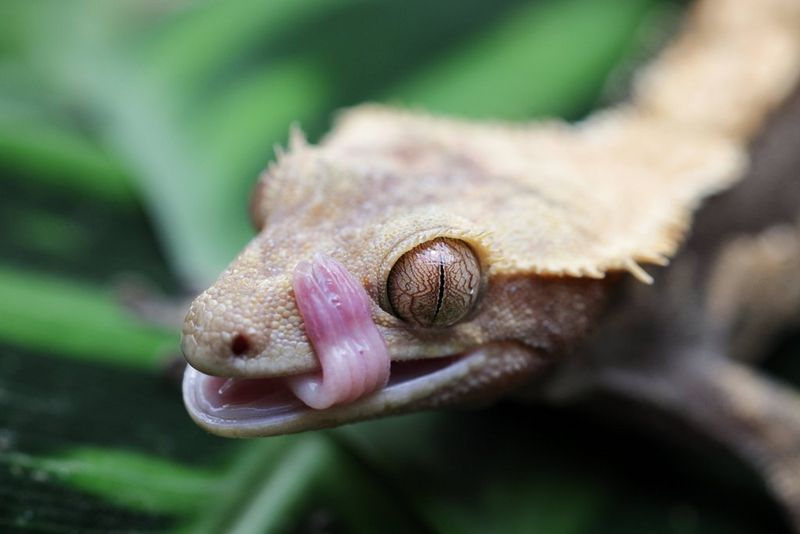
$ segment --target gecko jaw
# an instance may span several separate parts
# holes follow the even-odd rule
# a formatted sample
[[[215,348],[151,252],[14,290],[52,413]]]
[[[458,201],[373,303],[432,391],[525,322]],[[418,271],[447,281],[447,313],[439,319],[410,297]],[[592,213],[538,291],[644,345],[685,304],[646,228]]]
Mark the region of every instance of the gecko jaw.
[[[377,329],[370,313],[369,298],[360,283],[340,264],[331,258],[319,255],[311,262],[297,264],[294,275],[294,294],[308,339],[320,362],[321,372],[267,377],[223,377],[208,375],[190,366],[184,374],[183,393],[185,405],[192,418],[202,427],[215,434],[231,437],[269,436],[337,425],[369,418],[460,401],[475,393],[489,393],[494,389],[511,385],[538,361],[528,351],[504,350],[492,343],[459,353],[413,360],[397,355],[393,361],[383,337]]]
[[[196,423],[211,433],[228,437],[247,437],[268,436],[327,427],[387,414],[391,412],[398,413],[417,407],[426,400],[449,389],[452,385],[465,382],[478,369],[486,365],[487,354],[481,349],[448,357],[393,361],[390,380],[382,389],[349,403],[318,410],[309,407],[292,393],[285,377],[255,379],[218,377],[205,374],[187,365],[183,383],[183,396],[187,410]]]

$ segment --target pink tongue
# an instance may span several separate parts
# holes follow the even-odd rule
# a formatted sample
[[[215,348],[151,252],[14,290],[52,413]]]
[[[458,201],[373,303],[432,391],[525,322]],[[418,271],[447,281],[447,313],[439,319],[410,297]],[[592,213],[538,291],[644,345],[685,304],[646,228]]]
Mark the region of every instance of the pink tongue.
[[[287,383],[295,395],[307,405],[316,409],[324,409],[336,404],[351,402],[386,385],[390,371],[390,360],[384,340],[378,331],[370,315],[368,297],[364,289],[342,265],[329,257],[317,255],[312,262],[301,262],[295,268],[293,280],[295,299],[304,322],[307,336],[314,348],[323,372],[287,378]]]

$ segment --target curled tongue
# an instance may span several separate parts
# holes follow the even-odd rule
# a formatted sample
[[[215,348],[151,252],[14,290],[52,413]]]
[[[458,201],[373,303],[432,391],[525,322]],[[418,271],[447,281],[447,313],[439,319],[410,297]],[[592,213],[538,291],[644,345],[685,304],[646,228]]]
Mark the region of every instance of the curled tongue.
[[[368,296],[363,288],[343,266],[328,256],[317,255],[312,262],[300,262],[294,270],[293,285],[296,302],[304,322],[307,336],[314,348],[323,372],[287,378],[287,384],[298,398],[312,408],[323,409],[338,404],[351,402],[386,385],[390,371],[390,360],[385,342],[371,318]]]

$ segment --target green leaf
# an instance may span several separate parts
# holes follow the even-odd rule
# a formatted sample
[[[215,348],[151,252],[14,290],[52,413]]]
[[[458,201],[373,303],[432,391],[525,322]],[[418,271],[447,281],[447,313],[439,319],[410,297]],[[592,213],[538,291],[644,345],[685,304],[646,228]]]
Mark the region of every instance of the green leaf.
[[[111,364],[142,368],[152,368],[161,364],[167,354],[177,349],[179,337],[176,332],[143,323],[124,310],[120,301],[109,291],[50,276],[33,274],[0,266],[0,341],[43,350],[52,350],[73,358],[106,362]]]
[[[129,451],[91,447],[71,448],[55,456],[36,456],[19,453],[13,453],[0,456],[0,462],[28,469],[38,470],[39,476],[78,488],[121,506],[138,510],[170,514],[194,512],[199,501],[207,500],[212,496],[215,483],[215,476],[196,467],[183,466],[162,458],[139,454]]]
[[[86,127],[73,111],[64,107],[63,95],[55,94],[43,87],[46,83],[39,74],[32,72],[16,57],[14,62],[0,62],[0,166],[6,170],[0,178],[33,181],[72,193],[89,196],[101,201],[120,206],[136,205],[138,201],[130,175],[108,149],[96,138],[91,136]]]
[[[214,147],[213,162],[223,176],[256,176],[273,157],[275,148],[287,137],[289,125],[310,121],[312,117],[325,111],[324,103],[331,91],[320,71],[312,62],[296,59],[239,79],[237,84],[208,105],[205,113],[198,118],[197,130],[205,135],[204,143]],[[225,196],[215,198],[215,202],[226,206],[245,205],[255,180],[249,179],[245,190],[241,190],[228,184],[220,188]]]
[[[120,165],[119,160],[113,158],[99,147],[76,132],[57,127],[52,124],[0,120],[0,166],[18,171],[22,170],[26,176],[33,176],[47,185],[63,187],[81,193],[91,195],[103,201],[119,204],[130,204],[136,201],[128,175]]]
[[[311,18],[323,16],[331,10],[341,9],[360,0],[339,0],[332,2],[325,0],[273,0],[269,2],[248,0],[206,2],[179,12],[169,21],[161,25],[150,41],[143,44],[142,60],[152,64],[154,78],[162,78],[169,84],[178,84],[187,91],[194,87],[201,86],[225,69],[231,59],[246,55],[266,38],[271,39]]]
[[[655,5],[654,0],[563,0],[532,3],[520,7],[458,49],[437,60],[415,76],[393,88],[387,99],[440,112],[484,118],[522,118],[544,116],[570,116],[583,109],[596,99],[609,71],[636,40],[637,31]]]

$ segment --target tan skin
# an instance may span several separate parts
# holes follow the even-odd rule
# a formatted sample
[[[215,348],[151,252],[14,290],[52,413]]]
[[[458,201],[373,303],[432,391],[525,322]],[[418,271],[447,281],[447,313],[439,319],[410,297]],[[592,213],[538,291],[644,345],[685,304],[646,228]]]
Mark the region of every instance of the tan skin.
[[[786,201],[786,186],[761,197],[747,175],[751,142],[772,112],[791,94],[800,74],[800,5],[794,0],[702,0],[690,11],[684,31],[636,80],[630,102],[596,114],[576,126],[551,121],[520,126],[474,123],[373,107],[348,112],[321,146],[311,147],[295,132],[288,152],[263,175],[251,208],[259,233],[215,283],[193,303],[183,329],[183,351],[192,366],[184,383],[184,397],[194,419],[208,430],[227,436],[258,436],[300,431],[426,408],[490,400],[534,383],[537,395],[560,401],[603,390],[674,414],[732,448],[759,471],[800,530],[800,419],[796,394],[727,359],[738,331],[751,332],[750,347],[800,308],[791,298],[767,324],[748,322],[748,310],[759,309],[753,299],[719,297],[731,293],[711,279],[731,266],[720,259],[732,235],[715,228],[741,218],[741,206],[711,223],[701,211],[701,223],[691,229],[692,214],[705,198],[730,190],[719,198],[760,198],[760,212],[772,214],[771,203]],[[393,376],[413,376],[349,403],[313,411],[287,398],[279,415],[225,408],[209,414],[202,407],[210,375],[280,384],[283,376],[319,371],[319,364],[303,328],[291,285],[292,269],[319,252],[336,258],[369,295],[371,319],[388,346]],[[800,196],[791,203],[796,217],[781,220],[784,235],[794,240]],[[767,275],[764,283],[775,289],[786,279]],[[755,273],[783,272],[780,265],[762,269],[755,263]],[[678,256],[679,248],[693,229],[688,249]],[[749,228],[756,235],[777,221]],[[744,245],[752,256],[760,247]],[[655,269],[672,259],[671,269]]]

